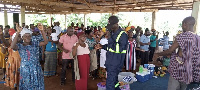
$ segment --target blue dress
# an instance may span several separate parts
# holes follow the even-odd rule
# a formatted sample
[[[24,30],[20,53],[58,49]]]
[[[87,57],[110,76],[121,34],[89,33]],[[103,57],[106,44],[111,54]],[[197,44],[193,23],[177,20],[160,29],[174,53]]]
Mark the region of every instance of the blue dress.
[[[32,36],[32,42],[39,42],[44,41],[44,40],[41,34],[40,35],[34,36]],[[42,52],[43,54],[42,50],[42,46],[38,46],[37,51],[38,56],[37,54],[37,56],[40,62],[42,59]]]
[[[39,64],[38,53],[39,41],[35,41],[34,43],[33,41],[31,45],[23,46],[23,44],[19,43],[17,44],[19,53],[21,58],[20,73],[20,79],[19,86],[19,90],[44,90],[44,77],[42,69],[40,63]]]

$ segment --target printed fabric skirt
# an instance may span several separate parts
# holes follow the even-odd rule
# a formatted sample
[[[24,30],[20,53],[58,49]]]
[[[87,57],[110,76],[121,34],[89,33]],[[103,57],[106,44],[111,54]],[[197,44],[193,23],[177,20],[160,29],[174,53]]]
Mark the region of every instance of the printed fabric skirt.
[[[19,81],[20,67],[21,59],[18,51],[13,51],[13,50],[9,48],[8,50],[9,52],[8,60],[6,64],[6,75],[5,82],[7,82],[3,85],[10,87],[10,88],[14,88],[18,86],[19,85]]]
[[[90,62],[90,58],[88,54],[83,54],[85,55],[78,55],[77,57],[78,61],[78,65],[80,74],[80,80],[76,80],[75,82],[76,90],[87,90],[88,80],[89,76]]]
[[[44,69],[44,76],[52,76],[56,74],[57,64],[57,52],[47,52],[46,50],[45,54],[45,58]]]

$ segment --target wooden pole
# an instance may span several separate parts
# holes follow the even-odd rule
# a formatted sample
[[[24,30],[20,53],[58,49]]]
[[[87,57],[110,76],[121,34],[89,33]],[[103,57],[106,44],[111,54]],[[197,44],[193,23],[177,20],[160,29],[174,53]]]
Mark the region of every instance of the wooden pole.
[[[155,25],[156,17],[156,11],[152,12],[152,24],[151,29],[155,29]]]
[[[4,24],[5,26],[8,25],[8,21],[7,10],[4,10]]]
[[[21,10],[21,24],[24,23],[25,23],[25,8],[23,7],[22,6],[20,12]]]
[[[67,29],[67,14],[65,14],[65,29]]]
[[[87,27],[87,14],[84,14],[84,26]]]
[[[200,12],[200,2],[195,2],[193,3],[192,16],[195,18],[196,22],[194,28],[195,33],[196,33],[200,34],[199,26],[200,24],[199,25],[200,21],[199,23],[200,19],[200,16],[199,18]]]

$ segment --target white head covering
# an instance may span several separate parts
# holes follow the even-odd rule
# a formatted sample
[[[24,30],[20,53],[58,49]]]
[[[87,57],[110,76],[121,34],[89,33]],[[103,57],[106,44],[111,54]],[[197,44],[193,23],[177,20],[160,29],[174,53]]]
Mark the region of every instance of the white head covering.
[[[12,41],[13,41],[16,35],[16,33],[14,33],[12,37]]]
[[[23,29],[20,34],[21,34],[21,39],[23,35],[27,33],[32,34],[32,31],[28,30],[30,29],[24,28]]]

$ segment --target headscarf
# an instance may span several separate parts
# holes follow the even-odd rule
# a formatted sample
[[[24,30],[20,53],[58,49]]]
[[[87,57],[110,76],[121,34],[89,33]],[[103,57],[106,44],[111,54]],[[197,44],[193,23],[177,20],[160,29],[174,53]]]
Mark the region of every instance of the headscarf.
[[[79,32],[77,35],[78,39],[81,35],[86,34],[83,32]]]
[[[39,29],[36,27],[34,30],[34,32],[39,32]]]
[[[21,39],[23,35],[27,33],[31,34],[32,36],[32,31],[28,30],[27,28],[23,28],[23,29],[20,34],[21,34]]]
[[[9,33],[11,37],[16,31],[14,30],[16,29],[11,28],[10,30],[9,28]]]

